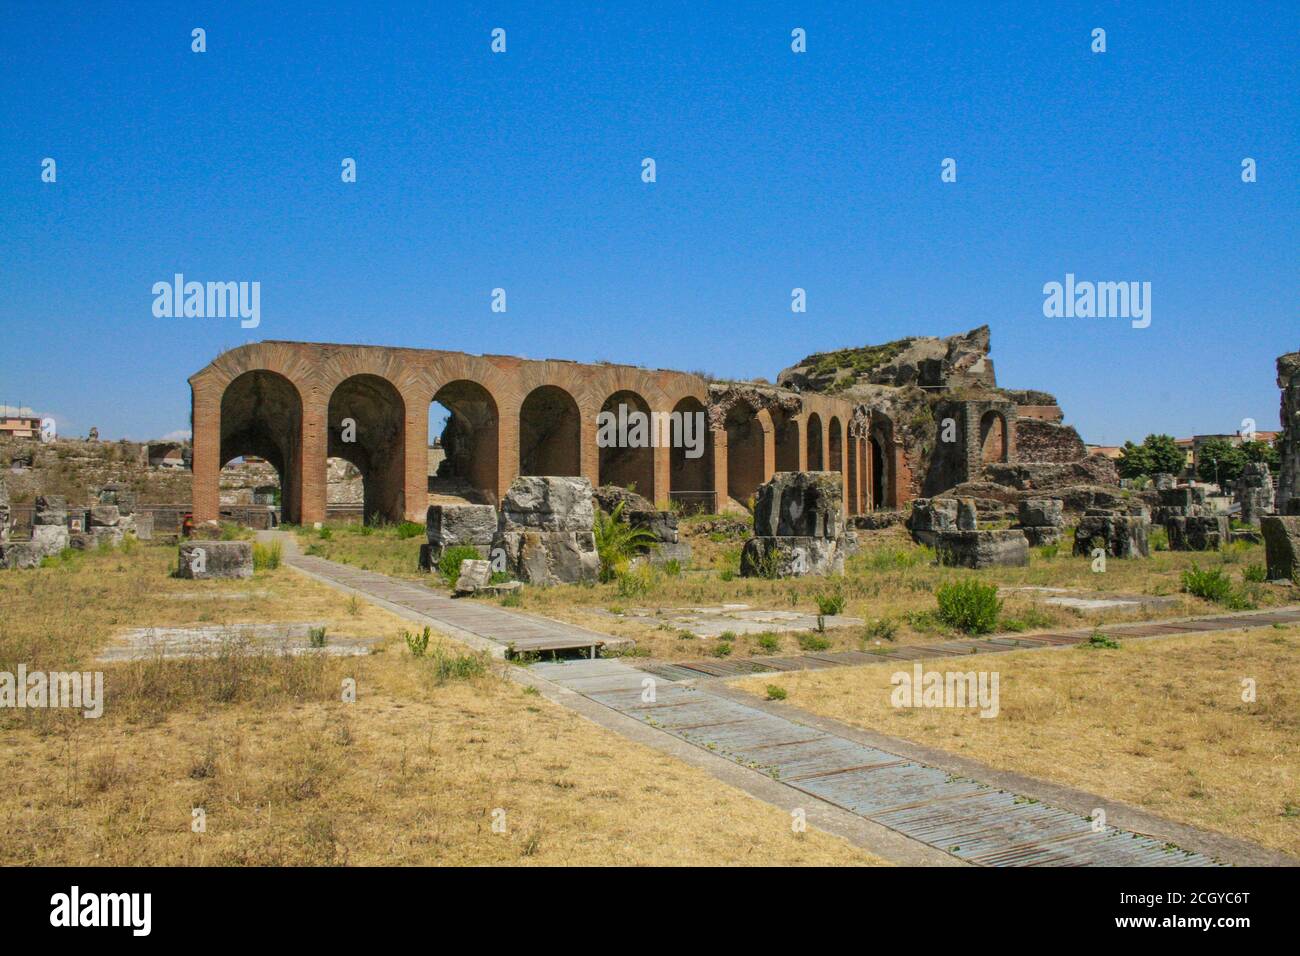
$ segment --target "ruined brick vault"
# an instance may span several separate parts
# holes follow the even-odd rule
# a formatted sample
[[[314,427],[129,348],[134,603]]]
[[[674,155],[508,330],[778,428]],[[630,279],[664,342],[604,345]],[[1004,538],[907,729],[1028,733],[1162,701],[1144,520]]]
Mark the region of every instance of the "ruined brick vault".
[[[284,521],[310,523],[326,519],[328,459],[349,460],[362,474],[365,515],[369,518],[423,520],[431,492],[443,487],[469,498],[495,504],[517,475],[587,476],[593,484],[628,485],[665,508],[673,501],[711,510],[736,509],[777,471],[836,471],[842,475],[845,509],[850,514],[899,507],[919,493],[932,457],[954,483],[970,478],[981,462],[1015,460],[1017,404],[1002,394],[955,405],[960,424],[957,444],[940,456],[908,447],[913,429],[895,421],[901,407],[879,399],[820,391],[806,382],[783,384],[709,382],[695,374],[627,366],[373,346],[267,341],[229,350],[192,376],[193,508],[196,521],[218,519],[220,469],[233,460],[251,454],[265,458],[279,474]],[[703,413],[707,428],[702,454],[694,459],[679,447],[598,448],[597,415],[622,406],[648,413]],[[429,407],[436,401],[450,413],[442,436],[428,435]],[[444,454],[435,475],[430,475],[428,447],[436,437]],[[355,440],[344,441],[345,421],[355,422]]]

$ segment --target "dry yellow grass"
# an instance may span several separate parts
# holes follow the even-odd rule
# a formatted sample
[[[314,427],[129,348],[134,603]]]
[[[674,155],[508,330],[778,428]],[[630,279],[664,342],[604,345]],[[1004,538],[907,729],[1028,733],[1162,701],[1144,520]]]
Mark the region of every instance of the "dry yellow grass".
[[[363,658],[149,663],[106,667],[105,716],[89,721],[67,711],[11,712],[0,719],[0,765],[5,779],[23,782],[0,795],[0,864],[271,864],[662,864],[869,865],[883,862],[826,833],[793,834],[788,815],[694,769],[609,732],[491,672],[465,680],[441,680],[429,658],[413,660],[395,635],[405,622],[325,588],[287,569],[261,574],[251,582],[184,582],[165,577],[171,551],[145,547],[132,554],[86,555],[63,567],[0,575],[0,670],[25,661],[31,669],[84,665],[117,627],[209,621],[326,619],[342,633],[386,636],[381,652]],[[355,704],[340,700],[345,675],[358,683]],[[263,590],[270,593],[243,601],[218,601],[214,596]],[[206,833],[192,833],[193,808],[204,809]],[[493,810],[504,810],[505,833],[493,832]]]
[[[890,705],[891,674],[912,666],[897,663],[749,678],[737,685],[760,696],[771,683],[787,689],[791,704],[828,717],[958,753],[996,767],[1078,787],[1178,820],[1300,855],[1300,629],[1292,628],[1125,642],[1119,650],[1073,648],[926,660],[925,670],[996,670],[1000,675],[1000,715],[981,719],[973,709],[896,709]],[[1252,704],[1242,700],[1243,678],[1255,679],[1258,699]]]

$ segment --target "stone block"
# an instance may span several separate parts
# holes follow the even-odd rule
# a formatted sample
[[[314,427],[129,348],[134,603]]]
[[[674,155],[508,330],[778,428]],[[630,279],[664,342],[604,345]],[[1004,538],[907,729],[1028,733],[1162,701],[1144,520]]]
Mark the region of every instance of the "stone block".
[[[1059,543],[1063,536],[1063,528],[1059,526],[1022,526],[1015,529],[1023,533],[1030,547],[1040,547]]]
[[[779,472],[769,481],[760,486],[756,495],[754,511],[754,535],[762,537],[815,537],[835,540],[843,533],[842,480],[837,472]]]
[[[488,560],[462,560],[459,573],[453,589],[453,596],[463,596],[472,594],[488,585],[491,577],[491,566]]]
[[[251,578],[254,572],[252,543],[247,541],[194,540],[179,545],[178,577],[197,580],[212,579],[236,579]]]
[[[978,508],[975,500],[970,498],[959,498],[957,502],[957,531],[975,531],[978,527]]]
[[[934,545],[940,532],[957,530],[958,507],[956,499],[948,498],[917,498],[912,503],[912,509],[908,517],[906,525],[914,540],[918,543],[930,546]]]
[[[1073,552],[1076,556],[1090,556],[1095,549],[1101,548],[1107,556],[1120,558],[1149,557],[1148,535],[1150,519],[1142,515],[1132,515],[1118,512],[1089,509],[1080,520],[1076,528]]]
[[[656,540],[662,543],[675,544],[679,541],[678,518],[677,513],[666,510],[653,510],[644,510],[624,511],[621,516],[630,526],[645,529],[655,536]]]
[[[116,527],[123,517],[117,505],[109,504],[101,504],[90,507],[87,518],[87,528],[104,527]]]
[[[1260,530],[1264,540],[1268,579],[1276,581],[1300,581],[1300,516],[1262,516]]]
[[[1027,537],[1017,529],[995,529],[991,530],[959,530],[940,533],[936,546],[940,563],[947,566],[957,566],[975,569],[1005,566],[1023,566],[1029,563],[1029,545]]]
[[[32,545],[42,556],[56,555],[69,546],[70,537],[68,529],[62,525],[34,525],[32,529]]]
[[[153,539],[154,525],[154,517],[152,513],[144,512],[142,513],[136,513],[130,516],[132,523],[135,535],[138,540],[147,541]]]
[[[746,542],[741,555],[740,572],[743,577],[768,577],[783,578],[810,575],[826,575],[843,573],[844,554],[839,540],[815,536],[761,536],[751,538]]]
[[[503,500],[499,527],[502,532],[536,531],[557,532],[591,532],[594,525],[594,511],[592,487],[586,477],[520,476],[513,481]]]
[[[1170,551],[1195,551],[1218,550],[1229,541],[1229,518],[1221,516],[1172,517],[1165,525]]]
[[[599,557],[596,551],[594,534],[590,531],[509,530],[498,532],[491,545],[493,552],[500,548],[504,553],[507,573],[523,582],[541,586],[597,580],[600,564]]]
[[[434,505],[429,507],[426,514],[426,534],[428,542],[432,547],[434,557],[440,556],[444,549],[462,545],[489,546],[498,528],[497,510],[490,505],[465,504],[461,505]]]
[[[1020,524],[1029,527],[1059,527],[1063,525],[1063,499],[1051,498],[1029,498],[1021,500],[1018,504],[1018,519]]]
[[[9,569],[31,569],[39,566],[41,560],[44,556],[38,547],[34,546],[31,542],[19,542],[11,541],[0,547],[0,565]]]
[[[34,525],[67,525],[67,507],[66,498],[62,496],[39,496],[35,499],[33,521]]]

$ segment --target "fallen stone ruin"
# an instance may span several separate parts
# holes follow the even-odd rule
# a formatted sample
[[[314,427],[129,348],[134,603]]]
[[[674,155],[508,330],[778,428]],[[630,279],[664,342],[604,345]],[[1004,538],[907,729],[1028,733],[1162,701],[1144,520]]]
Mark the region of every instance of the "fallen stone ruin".
[[[741,555],[740,574],[746,577],[791,577],[842,573],[847,546],[842,510],[841,483],[837,474],[830,472],[779,472],[768,482],[759,487],[754,506],[754,536],[746,541]]]

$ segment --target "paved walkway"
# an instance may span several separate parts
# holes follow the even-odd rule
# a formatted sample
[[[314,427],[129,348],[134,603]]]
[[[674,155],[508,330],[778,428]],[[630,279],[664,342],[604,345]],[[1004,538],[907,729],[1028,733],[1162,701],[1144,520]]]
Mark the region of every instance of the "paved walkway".
[[[973,773],[964,775],[926,760],[904,755],[925,749],[886,737],[856,733],[791,709],[791,715],[693,683],[705,673],[689,668],[677,679],[661,665],[634,666],[621,660],[602,659],[545,663],[505,671],[514,680],[547,687],[548,696],[641,742],[682,757],[682,751],[659,738],[671,738],[708,754],[692,762],[776,805],[808,812],[809,821],[841,834],[889,858],[933,862],[935,852],[975,865],[1211,866],[1221,863],[1292,863],[1296,862],[1251,844],[1166,821],[1130,808],[1126,816],[1142,822],[1144,832],[1111,826],[1096,829],[1084,813],[1025,794],[1050,785],[997,772],[966,760]],[[423,621],[474,646],[500,654],[511,644],[568,639],[568,646],[596,646],[604,635],[480,602],[448,599],[425,587],[313,557],[289,553],[285,562],[306,574],[417,621]],[[1235,614],[1233,627],[1262,626],[1300,620],[1300,608],[1254,616],[1248,626]],[[1138,627],[1154,634],[1225,629],[1181,622],[1174,631],[1157,624],[1106,627],[1107,634]],[[925,848],[920,854],[875,836],[882,828]],[[1112,800],[1055,787],[1092,806],[1114,807]],[[967,641],[933,646],[947,656],[971,652]],[[850,834],[844,816],[877,825]],[[1027,783],[1014,791],[989,780]],[[1045,647],[1066,642],[1037,634]],[[579,706],[576,697],[601,707]],[[746,778],[755,774],[764,776],[762,784]],[[968,645],[966,650],[947,649],[953,644]],[[877,663],[880,655],[859,655]],[[734,766],[724,772],[718,761]]]

